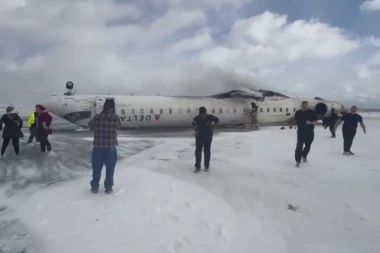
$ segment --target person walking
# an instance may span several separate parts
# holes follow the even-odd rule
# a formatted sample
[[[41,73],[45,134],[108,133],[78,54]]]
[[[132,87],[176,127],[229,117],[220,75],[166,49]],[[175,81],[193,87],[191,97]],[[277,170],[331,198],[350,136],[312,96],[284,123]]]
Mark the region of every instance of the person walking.
[[[344,142],[343,143],[343,154],[347,156],[350,155],[354,155],[354,154],[351,150],[354,138],[356,134],[358,124],[359,122],[364,133],[365,135],[366,133],[366,127],[364,123],[363,122],[362,116],[357,113],[357,106],[352,106],[349,113],[344,114],[337,122],[334,131],[336,131],[337,127],[344,121],[342,128]]]
[[[329,129],[331,133],[331,138],[336,138],[335,126],[337,121],[339,117],[338,116],[335,112],[335,109],[331,109],[331,113],[329,117],[326,118],[327,123],[326,126],[330,128]]]
[[[3,158],[6,150],[11,140],[13,145],[15,154],[18,159],[19,157],[19,152],[20,150],[19,145],[19,141],[20,139],[23,135],[21,130],[23,123],[22,119],[18,116],[18,111],[16,110],[12,107],[8,107],[7,109],[7,113],[2,116],[0,120],[0,131],[3,131],[2,137],[3,141],[1,149],[0,158]],[[4,124],[4,128],[3,130],[3,126]]]
[[[115,105],[114,100],[106,100],[101,113],[97,114],[89,121],[88,126],[94,133],[92,156],[92,180],[90,183],[92,193],[98,193],[99,187],[99,183],[103,166],[105,163],[106,170],[106,174],[104,182],[105,193],[109,194],[113,192],[114,178],[114,172],[117,161],[117,151],[116,146],[118,145],[117,132],[121,125],[121,120],[115,113]]]
[[[36,105],[36,110],[38,115],[37,118],[37,133],[39,137],[40,141],[40,151],[43,155],[47,150],[48,154],[52,149],[50,141],[48,139],[49,135],[52,135],[52,117],[44,106],[40,105]]]
[[[295,152],[295,156],[296,166],[299,167],[301,162],[302,157],[303,162],[307,162],[307,157],[310,151],[311,145],[314,139],[314,130],[315,126],[318,122],[318,117],[317,113],[313,110],[309,109],[309,105],[307,101],[303,101],[301,104],[301,109],[295,112],[294,120],[297,124],[297,142]]]
[[[30,135],[27,143],[30,144],[32,144],[34,138],[35,138],[37,143],[39,142],[39,137],[37,133],[37,115],[38,117],[37,107],[36,107],[34,112],[32,112],[27,122],[27,125],[29,129]]]
[[[205,107],[199,107],[199,114],[193,120],[192,125],[195,132],[196,145],[195,156],[196,160],[194,173],[199,172],[201,167],[202,153],[202,148],[204,152],[204,163],[205,171],[209,171],[210,162],[211,154],[211,146],[213,135],[214,130],[219,122],[219,118],[213,115],[207,114],[207,111]]]

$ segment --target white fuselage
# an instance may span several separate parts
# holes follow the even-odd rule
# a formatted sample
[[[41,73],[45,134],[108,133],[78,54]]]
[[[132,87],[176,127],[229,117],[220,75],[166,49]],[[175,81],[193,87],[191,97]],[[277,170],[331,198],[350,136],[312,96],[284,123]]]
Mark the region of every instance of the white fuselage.
[[[73,96],[53,95],[44,105],[53,113],[79,126],[87,127],[89,121],[96,113],[100,113],[106,97],[113,97],[116,107],[116,114],[121,117],[122,124],[122,128],[140,128],[163,127],[190,127],[193,119],[198,113],[198,109],[202,106],[206,107],[208,113],[217,116],[220,120],[220,125],[249,125],[253,123],[252,110],[252,102],[258,106],[257,119],[257,124],[272,124],[287,123],[294,115],[295,111],[299,108],[301,100],[297,98],[267,98],[263,101],[258,101],[253,99],[233,98],[188,97],[143,96],[99,96],[77,95]]]

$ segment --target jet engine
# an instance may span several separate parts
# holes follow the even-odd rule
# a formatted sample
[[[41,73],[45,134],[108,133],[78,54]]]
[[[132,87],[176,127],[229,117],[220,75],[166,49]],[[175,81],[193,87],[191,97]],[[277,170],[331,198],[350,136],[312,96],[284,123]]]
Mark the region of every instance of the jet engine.
[[[334,109],[336,113],[339,113],[343,111],[344,110],[344,106],[342,104],[332,101],[323,100],[319,101],[315,104],[314,109],[318,115],[318,116],[323,117],[328,117],[331,113],[331,109]],[[319,100],[318,98],[317,100]]]

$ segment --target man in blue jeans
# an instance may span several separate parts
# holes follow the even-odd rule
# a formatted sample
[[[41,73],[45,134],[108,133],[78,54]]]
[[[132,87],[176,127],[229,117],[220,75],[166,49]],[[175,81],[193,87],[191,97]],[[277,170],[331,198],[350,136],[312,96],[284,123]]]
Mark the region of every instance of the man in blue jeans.
[[[104,183],[105,193],[109,194],[113,192],[112,188],[114,183],[113,176],[114,178],[114,171],[117,160],[117,153],[116,146],[118,145],[117,136],[117,131],[121,125],[120,118],[115,113],[115,104],[113,99],[111,100],[106,100],[104,104],[103,111],[100,113],[95,115],[90,121],[88,125],[90,129],[94,132],[94,136],[92,156],[92,166],[93,172],[91,184],[91,191],[94,193],[98,193],[99,187],[99,182],[101,178],[101,173],[104,163],[106,167],[106,175]]]

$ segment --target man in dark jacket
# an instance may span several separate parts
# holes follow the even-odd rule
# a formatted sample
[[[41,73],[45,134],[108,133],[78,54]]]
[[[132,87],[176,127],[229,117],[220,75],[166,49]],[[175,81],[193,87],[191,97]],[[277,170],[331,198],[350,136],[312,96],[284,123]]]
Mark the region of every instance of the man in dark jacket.
[[[52,134],[52,118],[51,116],[45,107],[41,105],[37,105],[36,108],[38,114],[37,121],[37,133],[39,137],[40,141],[40,145],[41,151],[39,152],[43,153],[50,152],[52,148],[50,143],[48,139],[48,136]]]
[[[117,161],[117,153],[116,146],[118,145],[117,132],[121,125],[121,120],[115,113],[115,105],[114,100],[106,100],[101,113],[94,116],[89,122],[88,126],[94,133],[92,156],[92,169],[93,171],[91,184],[91,191],[94,193],[98,193],[99,186],[99,182],[101,178],[101,173],[104,163],[106,167],[106,175],[104,183],[105,193],[109,194],[113,192],[114,178],[114,172]]]
[[[216,117],[207,113],[206,107],[199,107],[199,114],[193,120],[192,125],[195,132],[196,142],[195,158],[196,158],[195,168],[194,173],[199,172],[201,167],[202,153],[202,149],[204,149],[204,161],[205,171],[209,170],[210,161],[211,153],[211,145],[213,136],[213,132],[215,128],[219,122],[219,118]]]
[[[357,113],[357,108],[356,106],[352,106],[349,113],[345,113],[340,120],[339,118],[334,130],[336,131],[337,127],[344,121],[344,123],[342,129],[344,142],[343,145],[343,154],[347,156],[350,155],[354,155],[354,154],[351,150],[351,145],[352,147],[353,140],[356,134],[358,123],[360,124],[365,135],[366,133],[366,128],[363,122],[362,116]]]
[[[296,121],[298,126],[297,133],[297,143],[295,151],[296,166],[299,167],[301,162],[301,157],[303,160],[303,162],[307,162],[307,156],[310,151],[311,145],[314,139],[314,127],[318,121],[318,117],[317,113],[313,110],[309,110],[309,105],[307,101],[303,101],[301,104],[301,109],[295,112],[294,121]]]
[[[17,158],[19,158],[19,140],[23,135],[21,131],[21,130],[23,123],[22,119],[18,116],[18,111],[8,106],[7,110],[7,114],[5,114],[1,117],[0,122],[0,132],[2,129],[3,133],[2,136],[3,140],[0,157],[2,159],[8,146],[11,140],[14,148],[15,153]],[[4,124],[4,128],[3,130],[3,126]]]

